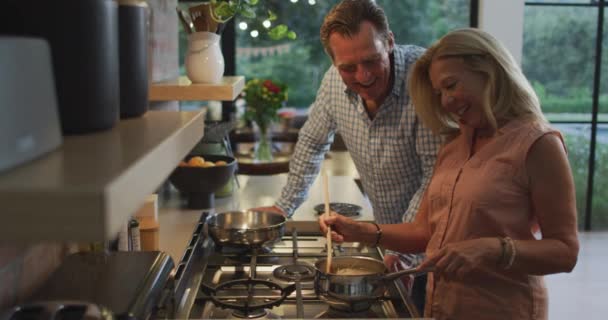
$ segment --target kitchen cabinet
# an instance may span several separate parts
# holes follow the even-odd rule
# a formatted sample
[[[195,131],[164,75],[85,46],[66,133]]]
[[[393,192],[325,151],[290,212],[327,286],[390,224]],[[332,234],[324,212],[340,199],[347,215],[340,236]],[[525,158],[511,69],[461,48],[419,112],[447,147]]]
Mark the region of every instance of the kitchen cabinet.
[[[0,239],[3,243],[47,240],[64,241],[96,241],[114,239],[122,224],[142,205],[147,196],[155,191],[180,161],[203,136],[205,122],[204,112],[147,111],[142,117],[123,120],[110,130],[84,135],[66,136],[61,147],[37,159],[5,172],[0,172],[0,201],[2,208],[0,215]]]
[[[197,84],[191,83],[187,77],[183,76],[178,78],[166,81],[153,83],[149,89],[149,100],[154,101],[160,101],[181,100],[186,101],[191,100],[212,100],[231,101],[236,99],[239,93],[243,90],[245,83],[243,76],[224,76],[219,84]]]

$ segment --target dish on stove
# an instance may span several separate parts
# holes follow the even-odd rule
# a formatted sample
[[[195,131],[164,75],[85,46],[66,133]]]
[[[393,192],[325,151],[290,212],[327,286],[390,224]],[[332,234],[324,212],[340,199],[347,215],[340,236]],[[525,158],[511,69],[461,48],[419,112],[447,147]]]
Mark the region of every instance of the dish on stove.
[[[362,207],[358,205],[348,203],[334,202],[330,202],[330,210],[343,215],[348,216],[355,216],[360,214]],[[319,215],[324,213],[325,209],[324,204],[318,204],[313,208]]]
[[[338,275],[355,276],[368,275],[372,274],[376,274],[376,272],[361,268],[351,267],[339,267],[336,269],[332,270],[332,274]]]
[[[284,233],[286,219],[283,215],[272,212],[252,210],[244,210],[242,211],[234,211],[222,212],[211,215],[207,218],[208,230],[211,237],[217,245],[226,246],[239,246],[253,248],[271,245],[275,242],[280,240]]]

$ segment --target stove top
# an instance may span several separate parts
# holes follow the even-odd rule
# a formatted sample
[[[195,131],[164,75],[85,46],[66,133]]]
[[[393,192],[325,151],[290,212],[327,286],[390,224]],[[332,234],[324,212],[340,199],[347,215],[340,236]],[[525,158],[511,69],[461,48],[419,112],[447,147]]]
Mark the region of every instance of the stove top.
[[[397,281],[389,286],[383,298],[372,301],[365,301],[353,304],[331,299],[316,293],[314,284],[315,262],[319,259],[326,257],[326,246],[325,237],[321,235],[297,235],[297,230],[287,230],[286,235],[271,248],[248,250],[226,247],[218,247],[205,234],[203,227],[206,215],[202,215],[201,222],[195,231],[193,237],[176,272],[175,304],[172,316],[167,314],[165,318],[212,319],[285,319],[304,318],[308,319],[351,318],[410,318],[418,315]],[[359,255],[382,259],[381,251],[351,243],[334,247],[334,255]]]

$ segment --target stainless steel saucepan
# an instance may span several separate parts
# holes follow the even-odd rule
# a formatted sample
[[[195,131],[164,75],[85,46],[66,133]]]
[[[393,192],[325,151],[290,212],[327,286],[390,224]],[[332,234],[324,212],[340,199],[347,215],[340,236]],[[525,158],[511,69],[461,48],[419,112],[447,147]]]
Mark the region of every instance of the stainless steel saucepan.
[[[272,212],[248,210],[242,211],[233,211],[223,212],[212,215],[207,219],[208,229],[210,235],[217,245],[228,246],[238,246],[254,248],[270,245],[281,239],[284,233],[286,218],[282,215]]]
[[[389,282],[405,275],[427,273],[416,268],[407,269],[392,273],[388,273],[387,269],[383,262],[369,257],[359,256],[340,256],[332,258],[331,269],[331,273],[326,273],[326,259],[320,259],[315,264],[316,270],[315,289],[318,294],[332,297],[340,300],[349,302],[378,299],[383,296]]]

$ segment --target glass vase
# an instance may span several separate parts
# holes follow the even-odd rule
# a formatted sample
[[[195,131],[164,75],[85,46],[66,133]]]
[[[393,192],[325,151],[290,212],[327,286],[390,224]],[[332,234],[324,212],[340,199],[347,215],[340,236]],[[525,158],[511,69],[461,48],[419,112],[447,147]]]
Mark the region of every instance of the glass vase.
[[[261,126],[254,122],[254,130],[256,139],[253,156],[254,162],[270,162],[273,160],[272,147],[272,137],[269,123]]]

